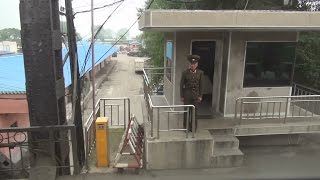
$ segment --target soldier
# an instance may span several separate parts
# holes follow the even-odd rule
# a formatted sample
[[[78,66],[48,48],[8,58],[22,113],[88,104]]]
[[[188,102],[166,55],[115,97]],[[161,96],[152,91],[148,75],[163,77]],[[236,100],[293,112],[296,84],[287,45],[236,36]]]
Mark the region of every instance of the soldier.
[[[203,71],[197,69],[200,58],[198,55],[188,55],[188,61],[190,62],[189,67],[189,69],[185,70],[182,74],[181,80],[180,83],[180,91],[181,101],[186,105],[194,105],[197,111],[197,106],[202,100],[202,90],[203,82],[202,84],[203,76]],[[184,113],[184,120],[183,125],[186,130],[187,121],[188,119],[186,113]],[[193,118],[189,118],[189,131],[192,131],[192,124],[191,119]],[[195,129],[197,129],[197,120],[195,120],[195,125],[196,125]],[[190,112],[190,117],[192,117],[192,115]]]

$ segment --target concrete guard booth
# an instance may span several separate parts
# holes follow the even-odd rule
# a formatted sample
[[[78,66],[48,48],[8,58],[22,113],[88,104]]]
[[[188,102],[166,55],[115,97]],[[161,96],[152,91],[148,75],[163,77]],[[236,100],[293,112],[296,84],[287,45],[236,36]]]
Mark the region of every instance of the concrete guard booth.
[[[301,31],[320,31],[320,12],[272,11],[244,11],[230,10],[226,11],[188,10],[146,10],[139,22],[139,28],[143,31],[164,32],[165,36],[164,53],[164,98],[168,105],[176,105],[183,104],[180,100],[180,80],[182,72],[188,67],[187,54],[196,54],[200,56],[199,68],[205,72],[203,101],[198,109],[199,125],[195,138],[178,138],[173,135],[169,138],[164,135],[153,140],[147,140],[147,168],[152,169],[215,167],[229,167],[242,165],[243,155],[239,148],[239,137],[246,136],[309,133],[319,131],[319,112],[313,110],[319,103],[317,93],[310,90],[293,84],[293,70],[295,65],[296,45]],[[309,99],[314,99],[316,104],[307,107],[306,97],[301,95],[307,95]],[[308,118],[313,120],[311,124],[299,122]],[[158,159],[163,156],[168,158]]]

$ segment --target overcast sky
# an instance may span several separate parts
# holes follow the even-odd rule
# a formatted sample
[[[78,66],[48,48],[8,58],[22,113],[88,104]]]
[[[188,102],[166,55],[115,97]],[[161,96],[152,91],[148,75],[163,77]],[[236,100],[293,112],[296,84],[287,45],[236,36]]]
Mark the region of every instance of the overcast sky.
[[[122,28],[129,28],[132,24],[137,18],[137,8],[144,7],[145,0],[125,0],[122,4],[105,25],[104,28],[109,28],[116,32]],[[1,0],[0,13],[0,29],[7,28],[16,28],[20,29],[19,4],[19,0]],[[90,35],[91,13],[85,13],[83,14],[77,14],[75,17],[75,25],[76,29],[84,38],[88,38]],[[116,8],[118,4],[108,7],[95,11],[95,16],[94,20],[96,25],[102,24],[112,11]],[[73,0],[73,7],[75,12],[83,10],[87,10],[91,8],[90,4],[92,0]],[[107,4],[110,4],[119,0],[94,0],[95,7],[100,7]],[[132,28],[130,32],[130,36],[133,37],[140,33],[138,29],[138,22],[133,28]],[[63,0],[59,1],[64,5]]]

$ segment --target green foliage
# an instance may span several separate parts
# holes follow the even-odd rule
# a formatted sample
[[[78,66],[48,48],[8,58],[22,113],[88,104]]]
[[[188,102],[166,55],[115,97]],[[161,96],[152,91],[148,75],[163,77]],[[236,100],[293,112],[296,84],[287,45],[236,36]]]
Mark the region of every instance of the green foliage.
[[[1,29],[0,32],[0,41],[14,41],[19,45],[17,46],[21,46],[21,34],[19,29],[13,28],[4,28],[6,29]]]
[[[121,28],[121,30],[120,28],[116,34],[116,40],[117,40],[122,37],[121,41],[122,40],[127,40],[129,36],[129,32],[124,36],[122,36],[126,33],[127,29],[125,28]]]
[[[105,39],[113,39],[114,37],[114,32],[110,29],[106,29],[102,28],[98,34],[95,39],[102,41],[105,41]],[[94,27],[94,31],[96,34],[97,30],[101,27],[97,25],[95,26]]]
[[[316,87],[316,88],[320,89],[320,33],[318,32],[308,32],[300,34],[300,37],[297,50],[297,60],[295,70],[295,74],[294,79],[296,82],[310,86]]]
[[[144,32],[142,35],[143,43],[145,44],[145,48],[142,53],[145,53],[147,56],[152,58],[152,62],[153,66],[158,67],[163,67],[164,59],[164,34],[159,32]]]
[[[77,41],[81,41],[83,39],[81,35],[79,34],[81,33],[76,32],[76,39]]]

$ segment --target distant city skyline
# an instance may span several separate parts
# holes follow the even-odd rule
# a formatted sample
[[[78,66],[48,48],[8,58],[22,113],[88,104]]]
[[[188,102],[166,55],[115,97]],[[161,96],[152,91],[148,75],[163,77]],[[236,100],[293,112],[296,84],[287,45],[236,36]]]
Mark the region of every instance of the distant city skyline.
[[[137,18],[137,8],[143,8],[146,0],[125,0],[108,21],[104,27],[105,29],[110,28],[116,33],[119,29],[123,28],[128,29]],[[20,24],[19,4],[19,0],[1,0],[0,13],[0,29],[9,28],[14,28],[21,29]],[[91,19],[91,13],[76,14],[74,22],[76,29],[76,31],[80,33],[83,38],[87,39],[90,37],[91,29],[90,31]],[[110,14],[119,4],[115,4],[115,5],[94,11],[95,17],[95,25],[101,25]],[[91,0],[73,0],[73,4],[74,12],[91,9]],[[94,0],[95,7],[100,7],[107,4],[111,4],[120,0],[107,0],[109,1],[101,0]],[[130,37],[134,37],[142,32],[138,30],[138,23],[136,23],[129,32]],[[64,0],[59,0],[60,4],[64,5]],[[61,20],[65,20],[65,18],[61,16]]]

